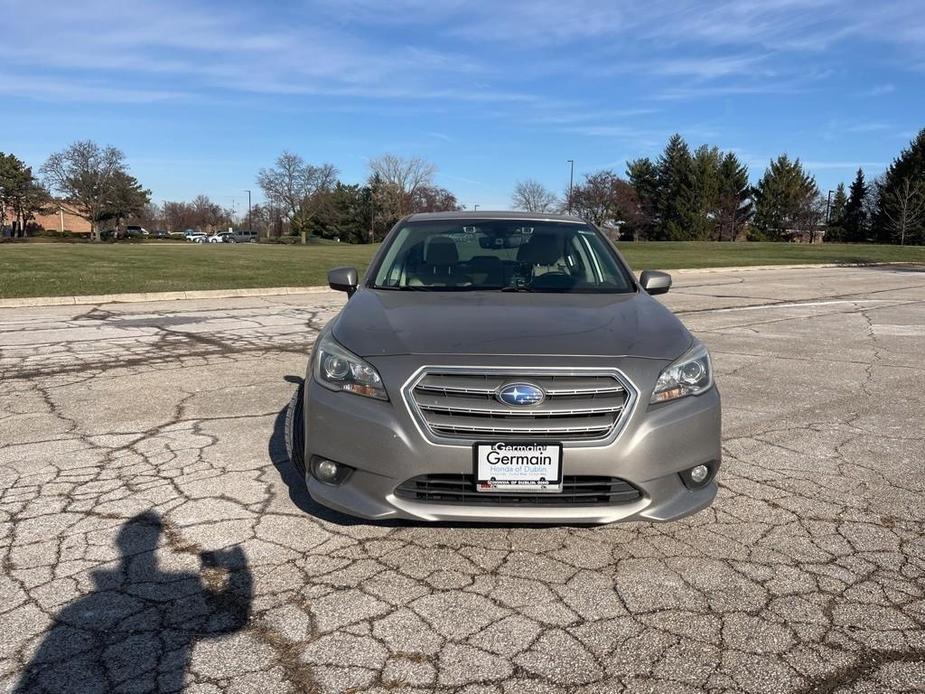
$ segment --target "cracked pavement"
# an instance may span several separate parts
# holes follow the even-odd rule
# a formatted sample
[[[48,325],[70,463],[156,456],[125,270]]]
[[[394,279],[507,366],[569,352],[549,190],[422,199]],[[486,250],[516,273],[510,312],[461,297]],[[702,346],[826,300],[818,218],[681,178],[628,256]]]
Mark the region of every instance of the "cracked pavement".
[[[307,353],[317,330],[338,311],[344,296],[333,293],[283,297],[0,310],[0,689],[5,691],[380,692],[538,693],[543,692],[913,692],[925,687],[925,268],[875,267],[680,273],[665,301],[711,349],[724,402],[724,464],[719,495],[713,508],[673,524],[630,523],[599,527],[434,526],[353,520],[313,505],[287,461],[283,436],[285,407],[305,369]]]

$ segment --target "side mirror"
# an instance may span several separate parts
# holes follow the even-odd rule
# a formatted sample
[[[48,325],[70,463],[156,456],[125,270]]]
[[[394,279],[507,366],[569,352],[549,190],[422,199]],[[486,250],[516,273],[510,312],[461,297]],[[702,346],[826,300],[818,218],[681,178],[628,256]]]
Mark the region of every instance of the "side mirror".
[[[358,279],[357,270],[352,267],[342,267],[333,269],[328,272],[328,281],[330,288],[339,291],[345,291],[350,298],[356,291],[358,284]]]
[[[642,272],[639,279],[640,284],[645,291],[651,295],[663,294],[668,292],[672,283],[671,276],[664,272],[647,270]]]

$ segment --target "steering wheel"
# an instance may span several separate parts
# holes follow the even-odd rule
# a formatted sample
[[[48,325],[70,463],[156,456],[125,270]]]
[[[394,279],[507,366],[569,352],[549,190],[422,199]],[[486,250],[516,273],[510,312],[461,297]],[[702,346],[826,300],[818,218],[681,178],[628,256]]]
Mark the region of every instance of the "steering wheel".
[[[566,289],[575,286],[575,278],[568,273],[563,271],[551,271],[538,276],[533,279],[529,286],[541,289]]]

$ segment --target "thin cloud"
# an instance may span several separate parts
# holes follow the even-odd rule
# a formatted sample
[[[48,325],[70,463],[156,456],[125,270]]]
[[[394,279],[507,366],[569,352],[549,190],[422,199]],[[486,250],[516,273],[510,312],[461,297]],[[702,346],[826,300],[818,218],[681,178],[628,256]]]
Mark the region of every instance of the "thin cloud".
[[[879,122],[864,122],[847,126],[843,128],[843,132],[848,133],[869,133],[890,130],[895,127],[887,123]]]
[[[43,102],[88,102],[116,104],[148,104],[158,102],[185,100],[195,98],[190,93],[174,90],[140,89],[111,86],[89,82],[77,84],[69,80],[46,79],[28,76],[0,74],[0,92],[8,96],[17,96]]]
[[[871,97],[881,96],[892,93],[896,90],[896,86],[891,83],[886,83],[884,84],[878,84],[867,90],[860,92],[860,96]]]
[[[806,91],[805,87],[800,87],[792,83],[752,83],[750,84],[705,86],[672,87],[652,95],[652,99],[669,101],[702,99],[725,96],[795,94]]]

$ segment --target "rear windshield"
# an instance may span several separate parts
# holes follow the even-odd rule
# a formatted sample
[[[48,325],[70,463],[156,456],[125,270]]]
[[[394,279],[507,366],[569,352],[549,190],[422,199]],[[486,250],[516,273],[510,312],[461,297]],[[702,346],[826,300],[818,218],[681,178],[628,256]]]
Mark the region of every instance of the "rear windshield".
[[[417,291],[460,291],[475,290],[609,293],[634,291],[627,271],[600,234],[591,227],[576,223],[511,220],[457,220],[451,221],[408,223],[393,235],[376,270],[372,288]]]

